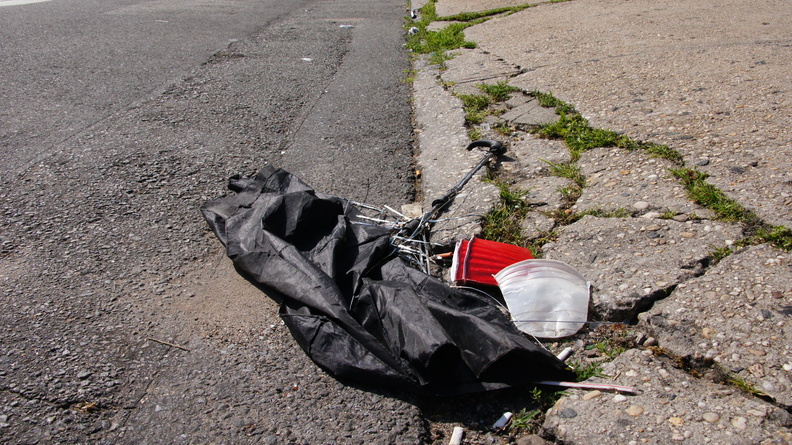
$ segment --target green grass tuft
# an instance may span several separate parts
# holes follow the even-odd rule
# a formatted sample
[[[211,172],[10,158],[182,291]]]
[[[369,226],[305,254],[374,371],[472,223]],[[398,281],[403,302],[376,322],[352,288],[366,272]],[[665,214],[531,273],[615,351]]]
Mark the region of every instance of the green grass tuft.
[[[579,165],[573,162],[566,162],[554,163],[543,159],[539,159],[549,165],[551,170],[552,175],[569,179],[580,189],[584,188],[586,184],[586,178],[581,173]]]
[[[599,377],[603,376],[602,371],[602,365],[598,362],[584,362],[572,361],[570,365],[574,372],[576,376],[576,381],[580,382],[588,379],[594,377]]]
[[[499,203],[483,217],[482,226],[482,238],[489,240],[522,246],[526,245],[527,240],[523,234],[521,224],[530,209],[525,197],[529,191],[517,190],[510,187],[505,183],[492,181],[500,190],[500,198]]]
[[[553,96],[552,93],[546,93],[535,90],[530,93],[530,95],[536,98],[541,107],[554,108],[557,114],[577,114],[577,112],[573,106]]]
[[[683,168],[670,169],[671,173],[678,178],[686,189],[689,198],[698,204],[710,209],[714,211],[717,219],[729,222],[739,222],[744,223],[750,227],[760,226],[759,218],[752,212],[746,209],[741,205],[727,196],[718,188],[706,182],[708,175],[695,169]]]
[[[499,102],[503,102],[509,99],[511,93],[519,91],[521,90],[519,88],[509,85],[507,81],[500,81],[494,84],[478,84],[477,87],[489,97],[493,103]]]
[[[783,226],[775,226],[771,227],[763,227],[759,228],[754,236],[754,242],[761,243],[770,243],[775,247],[787,251],[792,251],[792,230]]]

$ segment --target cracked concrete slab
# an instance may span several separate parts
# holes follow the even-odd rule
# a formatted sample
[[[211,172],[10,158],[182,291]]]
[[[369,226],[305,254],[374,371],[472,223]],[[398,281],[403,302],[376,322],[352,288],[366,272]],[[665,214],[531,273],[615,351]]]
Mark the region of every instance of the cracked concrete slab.
[[[692,202],[687,198],[685,189],[669,170],[678,166],[667,160],[654,158],[641,151],[630,151],[614,147],[592,149],[582,154],[578,163],[581,172],[586,178],[586,187],[572,209],[576,211],[625,209],[638,215],[650,212],[671,212],[675,214],[695,215],[699,217],[710,218],[714,216],[713,212]]]
[[[711,360],[786,406],[792,406],[792,302],[792,289],[788,280],[792,273],[792,255],[765,244],[744,249],[727,257],[702,276],[680,285],[669,297],[659,302],[648,312],[640,315],[642,325],[649,327],[663,348],[681,357],[698,360]]]
[[[453,51],[455,57],[445,62],[446,68],[441,74],[442,81],[449,84],[454,92],[460,94],[470,94],[479,95],[484,93],[478,88],[478,84],[493,84],[506,81],[520,72],[517,68],[490,54],[468,49],[459,49]]]
[[[592,283],[592,311],[601,320],[620,321],[632,318],[673,287],[703,273],[705,264],[715,248],[726,246],[742,236],[739,226],[705,220],[680,222],[664,219],[620,218],[602,218],[589,215],[572,224],[559,229],[560,235],[557,240],[544,246],[545,258],[563,261],[576,269]]]
[[[622,132],[633,139],[666,144],[680,151],[690,163],[711,174],[710,182],[772,224],[792,227],[792,88],[792,80],[788,4],[782,0],[760,2],[740,0],[724,4],[715,0],[698,1],[670,0],[659,5],[651,0],[616,2],[605,0],[580,0],[538,6],[467,28],[464,35],[483,50],[526,70],[509,82],[525,90],[550,92],[575,106],[594,126]]]
[[[792,437],[788,429],[792,416],[783,409],[745,394],[736,388],[696,378],[672,365],[671,361],[655,356],[651,350],[631,349],[603,367],[603,375],[612,377],[595,377],[586,382],[613,384],[637,388],[637,395],[625,395],[576,389],[570,390],[549,410],[543,427],[546,432],[566,444],[577,445],[597,443],[626,444],[650,443],[655,444],[691,443],[710,444],[778,444],[789,443]]]
[[[553,108],[544,107],[540,105],[538,100],[532,96],[523,93],[519,93],[512,96],[505,104],[510,109],[500,116],[500,118],[520,128],[526,128],[539,126],[556,122],[559,116],[555,112]]]
[[[542,139],[526,134],[511,140],[509,144],[509,150],[502,158],[501,168],[508,174],[518,178],[531,179],[550,175],[550,168],[548,163],[562,163],[570,161],[570,154],[563,141]]]

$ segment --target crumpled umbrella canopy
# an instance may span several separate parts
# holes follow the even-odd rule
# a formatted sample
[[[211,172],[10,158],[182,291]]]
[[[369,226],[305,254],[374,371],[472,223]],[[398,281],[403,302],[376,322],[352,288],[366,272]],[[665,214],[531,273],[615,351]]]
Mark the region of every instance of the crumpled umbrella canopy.
[[[252,178],[231,178],[230,188],[237,193],[208,202],[200,209],[240,272],[269,290],[281,302],[280,315],[301,347],[315,363],[340,380],[434,394],[457,394],[529,384],[541,380],[570,380],[573,374],[561,361],[519,332],[494,303],[485,296],[449,287],[440,281],[409,266],[392,252],[389,230],[378,226],[353,224],[360,214],[347,200],[318,193],[285,170],[268,167]]]

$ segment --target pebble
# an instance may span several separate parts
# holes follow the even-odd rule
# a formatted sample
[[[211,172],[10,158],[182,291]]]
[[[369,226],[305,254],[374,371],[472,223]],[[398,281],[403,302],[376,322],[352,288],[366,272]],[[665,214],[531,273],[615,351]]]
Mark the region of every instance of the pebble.
[[[633,405],[625,409],[625,413],[629,415],[634,417],[643,414],[644,410],[644,408],[638,405]]]
[[[586,401],[596,398],[600,396],[601,396],[602,392],[598,390],[594,390],[583,395],[583,400]]]
[[[618,394],[613,397],[613,402],[619,403],[623,402],[627,400],[627,397],[621,394]]]
[[[558,415],[559,418],[572,418],[577,417],[577,413],[574,409],[568,408],[567,409],[561,410]]]
[[[707,412],[702,415],[703,419],[707,422],[710,423],[714,423],[719,422],[720,418],[719,414],[712,412]]]
[[[680,417],[672,417],[668,419],[668,422],[675,426],[680,427],[684,425],[684,419],[683,419]]]
[[[672,219],[675,221],[680,222],[684,222],[688,221],[689,217],[688,216],[684,214],[679,214],[681,215],[675,215]]]
[[[747,426],[747,419],[743,417],[734,417],[736,418],[732,418],[730,423],[737,429],[740,430],[745,430]]]
[[[648,208],[649,207],[649,203],[644,201],[639,201],[635,203],[634,202],[633,207],[639,210],[644,210]]]

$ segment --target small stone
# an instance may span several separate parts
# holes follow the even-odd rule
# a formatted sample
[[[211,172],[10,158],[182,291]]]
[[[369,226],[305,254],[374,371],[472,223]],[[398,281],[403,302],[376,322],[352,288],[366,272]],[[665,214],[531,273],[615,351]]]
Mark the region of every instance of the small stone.
[[[649,203],[644,201],[639,201],[635,203],[634,202],[633,207],[639,210],[644,210],[648,208],[649,207]]]
[[[747,419],[743,417],[734,417],[736,418],[732,418],[730,423],[737,429],[740,430],[745,430],[747,427]]]
[[[680,427],[684,425],[684,419],[680,417],[672,417],[668,419],[668,422],[675,426]]]
[[[574,409],[568,408],[560,411],[558,415],[559,418],[572,418],[577,417],[577,413]]]
[[[765,417],[766,413],[762,411],[754,409],[750,409],[746,412],[752,416],[761,418]]]
[[[91,371],[87,370],[82,370],[77,373],[77,378],[81,380],[85,379],[91,375],[92,373]]]
[[[652,346],[656,346],[658,343],[656,338],[652,337],[648,337],[644,343],[644,346],[648,346],[646,347]]]
[[[598,390],[594,390],[583,395],[583,400],[586,401],[596,398],[600,396],[601,396],[602,392]]]
[[[706,422],[711,423],[715,423],[719,421],[720,420],[720,416],[716,413],[712,412],[707,412],[702,415],[702,417]]]
[[[677,441],[684,441],[685,439],[686,438],[682,435],[678,433],[674,433],[671,438],[672,440]]]
[[[715,332],[711,329],[706,327],[702,329],[701,333],[702,337],[703,337],[707,339],[711,338],[714,333]]]
[[[634,417],[643,414],[644,410],[644,408],[638,405],[633,405],[625,409],[625,413],[629,415]]]
[[[613,402],[619,403],[623,402],[627,400],[627,397],[621,394],[618,394],[613,397]]]

